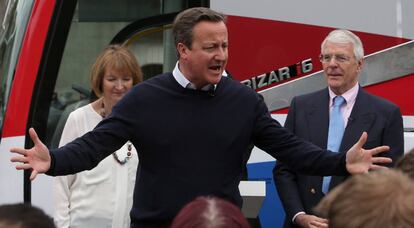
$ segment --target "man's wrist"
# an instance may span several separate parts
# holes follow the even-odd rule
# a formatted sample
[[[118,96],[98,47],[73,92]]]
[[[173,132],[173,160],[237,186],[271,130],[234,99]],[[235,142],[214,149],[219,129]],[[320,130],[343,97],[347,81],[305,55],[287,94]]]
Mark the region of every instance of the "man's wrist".
[[[54,173],[55,162],[55,158],[52,152],[50,151],[49,150],[50,160],[50,165],[49,169],[45,172],[45,174],[51,176],[55,176]]]
[[[292,221],[294,224],[298,224],[296,221],[296,220],[299,215],[302,215],[307,214],[303,211],[301,211],[297,213],[293,216]]]

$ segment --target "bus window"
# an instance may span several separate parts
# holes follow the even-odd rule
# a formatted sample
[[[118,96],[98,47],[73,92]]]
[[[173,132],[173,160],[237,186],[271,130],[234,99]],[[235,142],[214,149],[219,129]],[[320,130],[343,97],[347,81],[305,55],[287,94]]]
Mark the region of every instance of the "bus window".
[[[125,41],[126,46],[137,56],[143,72],[144,80],[164,72],[168,72],[172,71],[175,65],[177,59],[176,57],[175,50],[171,33],[171,24],[158,27],[148,30],[142,31],[132,35],[132,37]]]
[[[0,129],[2,128],[4,115],[13,79],[18,57],[24,34],[27,24],[31,9],[34,1],[0,0]]]
[[[172,70],[176,61],[175,50],[171,51],[172,41],[170,31],[171,26],[151,26],[152,21],[147,18],[162,16],[167,13],[176,12],[188,7],[188,1],[145,1],[141,0],[135,1],[116,1],[104,0],[105,4],[101,0],[97,1],[91,0],[85,1],[79,0],[71,25],[58,74],[49,111],[45,143],[51,148],[58,147],[60,136],[69,113],[91,101],[90,76],[90,69],[98,54],[109,44],[118,33],[135,22],[143,21],[147,24],[137,26],[146,29],[134,28],[125,40],[120,41],[117,43],[125,43],[136,56],[142,68],[145,79],[163,72]]]

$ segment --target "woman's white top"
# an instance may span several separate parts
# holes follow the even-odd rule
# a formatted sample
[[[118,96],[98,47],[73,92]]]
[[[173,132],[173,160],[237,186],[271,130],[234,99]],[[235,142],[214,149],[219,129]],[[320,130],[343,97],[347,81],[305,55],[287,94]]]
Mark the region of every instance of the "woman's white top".
[[[98,166],[89,171],[85,171],[72,175],[56,177],[54,181],[54,200],[55,212],[54,219],[57,227],[62,228],[70,227],[73,228],[77,227],[100,228],[110,227],[117,228],[130,227],[130,219],[129,215],[132,205],[136,173],[138,162],[138,157],[135,149],[132,145],[132,157],[123,165],[119,164],[112,155],[108,156],[98,164]],[[64,145],[92,130],[103,118],[93,109],[91,103],[72,112],[68,118],[63,131],[59,146]],[[120,160],[124,160],[128,151],[126,144],[116,152]]]

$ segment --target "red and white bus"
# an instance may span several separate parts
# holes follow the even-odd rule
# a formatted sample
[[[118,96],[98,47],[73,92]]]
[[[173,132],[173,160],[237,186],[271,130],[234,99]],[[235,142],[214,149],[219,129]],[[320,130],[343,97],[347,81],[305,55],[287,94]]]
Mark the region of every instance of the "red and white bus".
[[[176,13],[186,8],[197,6],[204,6],[228,14],[229,46],[228,72],[236,79],[262,94],[274,117],[283,123],[292,97],[325,87],[318,58],[321,40],[334,28],[350,29],[360,36],[365,46],[366,64],[359,83],[370,92],[386,98],[400,106],[404,119],[406,151],[414,146],[414,133],[410,132],[414,127],[414,104],[409,93],[414,87],[414,14],[414,2],[406,0],[344,1],[335,0],[327,2],[322,0],[306,1],[259,0],[255,1],[244,0],[232,1],[228,0],[124,1],[100,0],[0,0],[0,168],[0,204],[18,202],[31,202],[53,215],[52,202],[52,178],[42,175],[31,183],[26,172],[16,171],[10,161],[9,147],[30,147],[32,143],[27,133],[28,127],[35,127],[40,137],[49,147],[54,148],[58,143],[63,125],[69,112],[88,102],[90,90],[89,85],[89,70],[98,53],[109,43],[125,43],[137,56],[146,78],[172,69],[177,61],[171,33],[171,24]],[[250,179],[267,181],[267,196],[260,217],[263,227],[277,227],[282,224],[283,212],[273,186],[271,172],[275,160],[258,149],[254,149],[248,164]]]

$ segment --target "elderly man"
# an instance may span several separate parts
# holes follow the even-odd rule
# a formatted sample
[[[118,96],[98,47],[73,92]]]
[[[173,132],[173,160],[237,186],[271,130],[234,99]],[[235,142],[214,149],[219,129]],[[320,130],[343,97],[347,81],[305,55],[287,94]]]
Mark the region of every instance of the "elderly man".
[[[402,117],[399,108],[390,102],[365,92],[358,84],[358,78],[363,66],[363,47],[359,37],[347,30],[334,30],[322,41],[320,58],[328,87],[322,90],[296,97],[292,100],[285,126],[302,139],[308,140],[321,147],[333,151],[346,151],[355,143],[362,132],[368,132],[369,136],[365,148],[372,148],[382,145],[390,146],[390,152],[383,155],[395,160],[402,155],[404,150]],[[279,195],[286,213],[285,227],[326,227],[327,220],[313,215],[312,209],[330,189],[342,182],[348,175],[329,177],[300,175],[283,162],[277,162],[274,172],[274,178]]]

